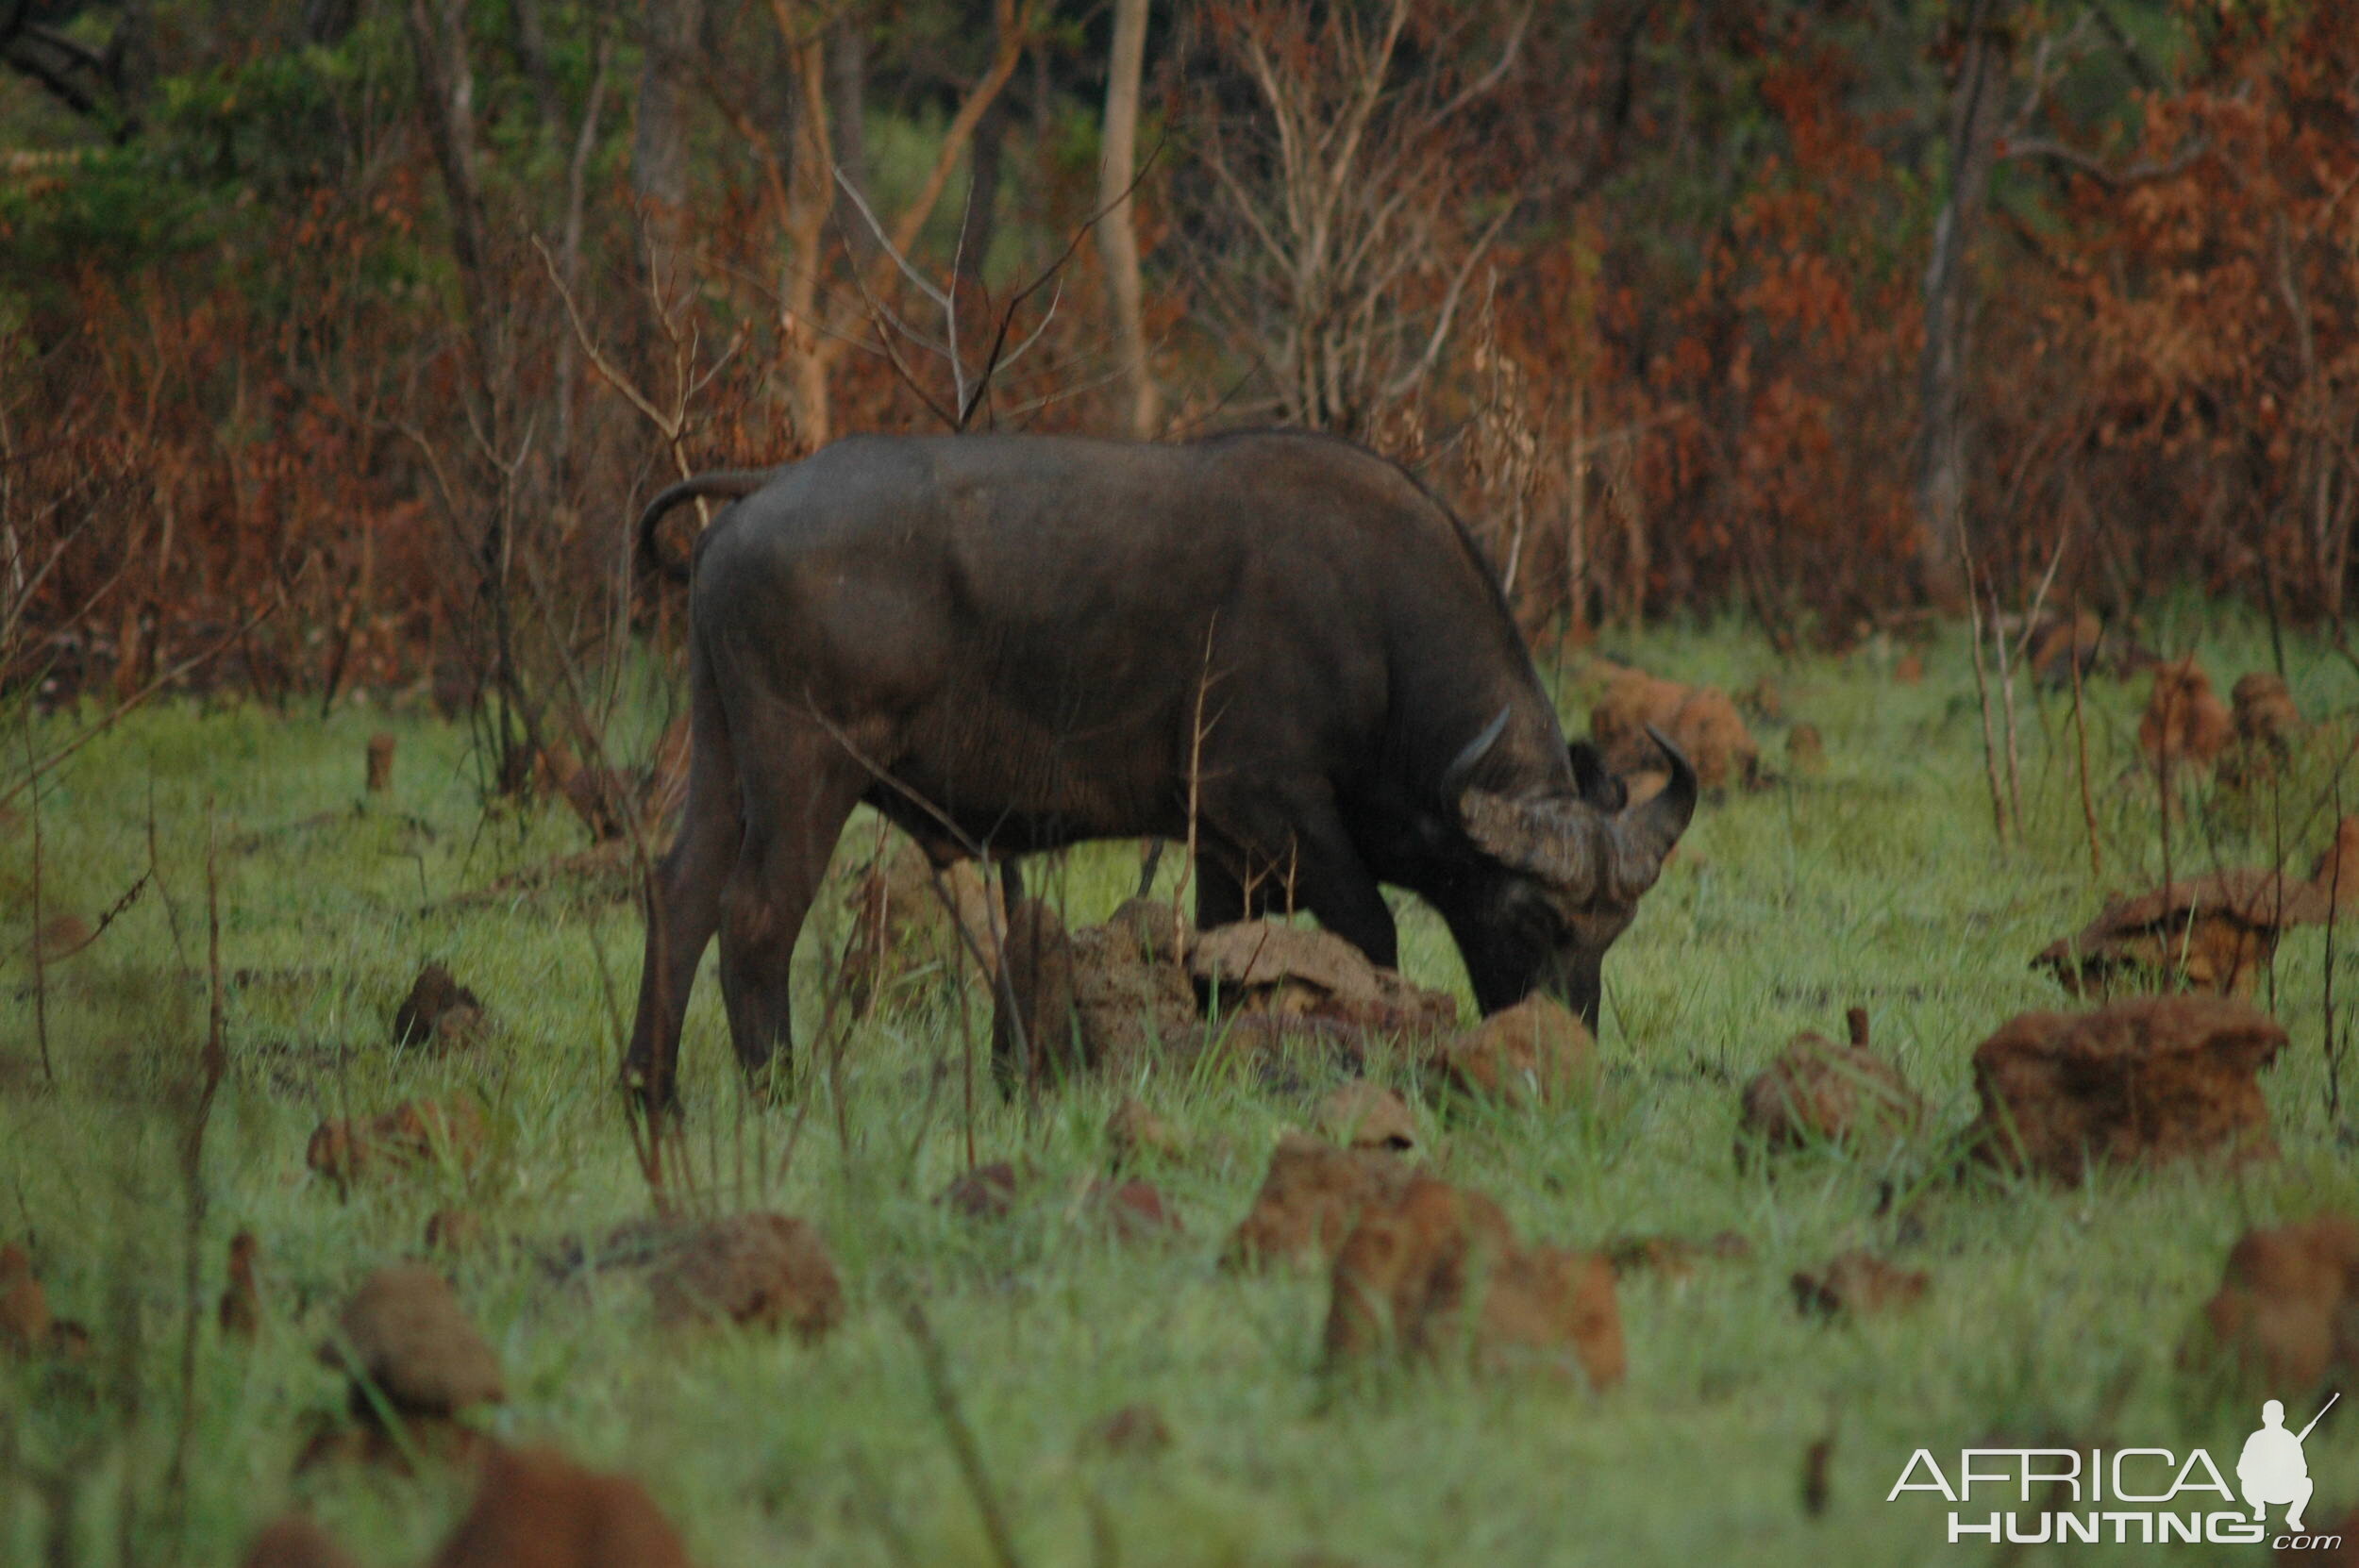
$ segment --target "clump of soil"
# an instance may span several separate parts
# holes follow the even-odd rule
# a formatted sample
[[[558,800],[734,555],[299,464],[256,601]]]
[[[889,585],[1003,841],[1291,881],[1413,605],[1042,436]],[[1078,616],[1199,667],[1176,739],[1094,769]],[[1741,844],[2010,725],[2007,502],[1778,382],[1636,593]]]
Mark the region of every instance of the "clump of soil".
[[[232,1238],[228,1249],[227,1283],[218,1304],[217,1319],[224,1337],[251,1343],[259,1334],[261,1308],[256,1268],[259,1245],[250,1231],[241,1231]]]
[[[1666,730],[1688,695],[1688,689],[1680,683],[1631,668],[1616,670],[1590,711],[1590,734],[1611,771],[1620,776],[1657,770],[1662,766],[1659,750],[1647,733],[1648,726]]]
[[[2240,742],[2266,746],[2283,754],[2301,736],[2306,725],[2284,677],[2269,672],[2251,672],[2238,679],[2232,691],[2232,721],[2235,738]]]
[[[1171,1432],[1160,1410],[1152,1404],[1137,1403],[1121,1407],[1092,1424],[1080,1436],[1083,1448],[1121,1457],[1145,1457],[1164,1452],[1172,1443]]]
[[[1380,969],[1348,942],[1330,932],[1267,921],[1251,921],[1222,926],[1197,934],[1189,950],[1189,969],[1198,987],[1214,993],[1226,1013],[1314,1020],[1375,1036],[1427,1035],[1454,1026],[1458,1012],[1454,997],[1415,986],[1392,970]]]
[[[1081,1037],[1076,1009],[1073,944],[1057,911],[1040,899],[1027,897],[1010,909],[1000,958],[1000,982],[994,1014],[992,1059],[1003,1082],[1049,1083],[1087,1065],[1086,1043]]]
[[[1184,1143],[1177,1127],[1134,1097],[1126,1097],[1107,1120],[1106,1134],[1111,1157],[1117,1166],[1129,1166],[1148,1158],[1168,1160],[1179,1159],[1184,1152]]]
[[[639,1482],[627,1476],[593,1472],[546,1448],[494,1449],[486,1460],[475,1499],[433,1560],[430,1568],[689,1568],[682,1538]]]
[[[1741,1234],[1731,1229],[1701,1239],[1663,1235],[1620,1237],[1609,1242],[1603,1250],[1618,1279],[1645,1273],[1674,1282],[1691,1279],[1706,1262],[1744,1260],[1751,1256],[1751,1243]]]
[[[1414,1148],[1418,1141],[1414,1122],[1408,1105],[1397,1092],[1364,1079],[1353,1079],[1333,1090],[1319,1105],[1313,1118],[1313,1130],[1322,1138],[1347,1148],[1404,1153]]]
[[[360,1385],[376,1390],[396,1418],[450,1419],[474,1407],[504,1400],[504,1383],[496,1357],[439,1272],[423,1265],[404,1264],[380,1268],[368,1276],[339,1315],[336,1331],[319,1349],[320,1359],[355,1378],[353,1410],[364,1422],[376,1423],[383,1413]]]
[[[1719,688],[1706,686],[1693,690],[1673,715],[1666,732],[1694,766],[1699,786],[1709,790],[1751,785],[1759,780],[1758,748],[1734,704]]]
[[[14,1244],[0,1246],[0,1348],[21,1355],[47,1345],[54,1324],[44,1288],[34,1275],[27,1253]]]
[[[1767,1068],[1748,1081],[1743,1092],[1735,1152],[1739,1169],[1748,1168],[1756,1155],[1775,1156],[1832,1145],[1859,1150],[1907,1139],[1923,1125],[1925,1103],[1897,1069],[1868,1046],[1864,1013],[1854,1012],[1851,1041],[1839,1044],[1814,1031],[1797,1035]]]
[[[2285,1030],[2267,1016],[2238,1001],[2204,996],[2136,998],[2084,1014],[2033,1012],[2019,1015],[1977,1047],[1972,1062],[1982,1114],[1970,1136],[1976,1156],[1988,1163],[2021,1168],[2060,1182],[2077,1184],[2089,1164],[2154,1165],[2197,1156],[2273,1157],[2276,1148],[2256,1075],[2287,1043]]]
[[[2249,995],[2265,971],[2284,931],[2297,925],[2323,923],[2329,916],[2332,899],[2310,885],[2272,872],[2234,868],[2186,879],[2109,905],[2084,930],[2053,942],[2032,961],[2048,968],[2072,994],[2106,996],[2117,989],[2143,991],[2159,981],[2225,995]]]
[[[1758,782],[1758,748],[1735,705],[1721,689],[1710,686],[1692,688],[1632,669],[1618,672],[1591,711],[1591,734],[1612,772],[1626,780],[1631,802],[1643,801],[1661,790],[1668,776],[1664,758],[1648,732],[1648,726],[1661,730],[1686,755],[1703,789],[1717,790]]]
[[[257,1536],[241,1560],[241,1568],[358,1568],[357,1561],[321,1526],[304,1515],[287,1514],[275,1521]]]
[[[324,1121],[309,1140],[306,1164],[314,1172],[343,1182],[407,1170],[445,1159],[461,1170],[474,1168],[486,1153],[488,1137],[481,1114],[471,1099],[461,1098],[446,1104],[429,1099],[409,1100],[372,1119],[359,1122],[340,1118]]]
[[[769,1331],[787,1326],[805,1342],[816,1341],[839,1324],[844,1312],[843,1290],[831,1259],[816,1230],[804,1221],[772,1213],[752,1213],[704,1223],[667,1238],[653,1262],[649,1279],[656,1319],[662,1326],[726,1323]]]
[[[42,962],[55,962],[78,953],[95,940],[96,933],[87,921],[73,913],[63,913],[44,921],[34,935],[34,945]]]
[[[1280,1139],[1254,1203],[1226,1246],[1223,1262],[1229,1266],[1330,1263],[1364,1207],[1399,1192],[1415,1173],[1394,1154],[1342,1149],[1306,1135],[1288,1133]]]
[[[427,1220],[423,1238],[427,1251],[450,1257],[459,1257],[480,1250],[487,1239],[486,1228],[479,1215],[469,1209],[443,1208],[434,1211]]]
[[[1797,776],[1815,777],[1825,774],[1827,760],[1823,739],[1815,725],[1805,722],[1796,724],[1788,732],[1786,739],[1787,764]]]
[[[1172,1239],[1183,1233],[1183,1227],[1158,1188],[1141,1179],[1115,1183],[1095,1182],[1084,1196],[1114,1239],[1128,1243]]]
[[[1012,1161],[1001,1160],[975,1167],[954,1178],[934,1201],[968,1220],[996,1220],[1012,1212],[1026,1179]]]
[[[1914,1306],[1927,1294],[1932,1279],[1926,1272],[1906,1269],[1869,1253],[1854,1250],[1839,1255],[1818,1270],[1796,1272],[1791,1282],[1799,1309],[1806,1314],[1866,1316]]]
[[[2149,703],[2137,729],[2141,748],[2150,765],[2168,772],[2183,766],[2206,766],[2216,759],[2234,731],[2231,712],[2214,692],[2210,679],[2191,656],[2155,667]]]
[[[0,1357],[46,1356],[79,1361],[88,1354],[90,1334],[81,1324],[53,1315],[44,1288],[32,1267],[28,1254],[14,1244],[0,1245]]]
[[[899,976],[932,965],[988,979],[998,964],[998,933],[1005,929],[1007,910],[995,881],[979,861],[960,860],[941,869],[939,892],[927,856],[914,842],[896,836],[891,848],[856,876],[845,898],[853,917],[840,973],[846,999],[858,1016],[864,1016]]]
[[[582,761],[565,743],[553,744],[540,754],[537,773],[563,799],[598,843],[617,843],[635,835],[644,839],[655,837],[663,820],[684,798],[691,741],[690,727],[684,715],[665,727],[647,768],[622,768]]]
[[[1084,927],[1070,934],[1072,993],[1083,1059],[1091,1066],[1126,1074],[1196,1042],[1202,1035],[1196,997],[1184,966],[1168,909],[1132,899],[1101,926]]]
[[[1578,1015],[1549,997],[1536,993],[1516,1005],[1491,1015],[1471,1030],[1440,1044],[1430,1059],[1447,1085],[1473,1096],[1554,1103],[1593,1090],[1598,1075],[1595,1040]]]
[[[470,1046],[480,1039],[486,1018],[482,1004],[471,990],[458,983],[450,970],[439,962],[426,965],[393,1015],[391,1026],[393,1043],[398,1047],[426,1049],[440,1052]]]
[[[2315,890],[2347,913],[2359,899],[2359,816],[2346,816],[2338,822],[2334,840],[2312,865],[2311,883]]]
[[[1365,1207],[1334,1260],[1325,1346],[1331,1363],[1388,1351],[1417,1359],[1468,1353],[1478,1366],[1497,1370],[1536,1367],[1570,1375],[1577,1369],[1595,1387],[1611,1386],[1624,1376],[1625,1353],[1612,1270],[1601,1257],[1548,1246],[1519,1246],[1504,1213],[1486,1195],[1419,1176],[1388,1197]]]
[[[2187,1345],[2186,1360],[2226,1367],[2259,1385],[2284,1395],[2317,1389],[2331,1373],[2359,1372],[2359,1224],[2343,1214],[2323,1214],[2307,1221],[2251,1230],[2238,1240],[2229,1253],[2220,1288],[2204,1306],[2202,1326]]]

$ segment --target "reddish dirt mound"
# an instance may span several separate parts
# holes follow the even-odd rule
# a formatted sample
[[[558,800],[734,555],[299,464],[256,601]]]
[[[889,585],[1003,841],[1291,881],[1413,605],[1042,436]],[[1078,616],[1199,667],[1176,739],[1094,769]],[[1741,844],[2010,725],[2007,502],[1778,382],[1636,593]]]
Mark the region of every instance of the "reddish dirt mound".
[[[1692,688],[1634,670],[1619,671],[1591,711],[1591,738],[1604,755],[1609,769],[1629,783],[1631,801],[1641,801],[1660,790],[1667,777],[1662,754],[1646,731],[1649,726],[1664,731],[1687,757],[1702,788],[1716,790],[1755,781],[1758,774],[1758,749],[1735,704],[1720,689],[1710,686]]]
[[[1070,937],[1071,985],[1083,1058],[1090,1066],[1128,1074],[1197,1041],[1202,1033],[1196,993],[1176,947],[1169,909],[1133,899],[1104,925],[1075,930]]]
[[[814,1228],[803,1221],[776,1214],[755,1213],[710,1222],[682,1232],[658,1259],[650,1282],[657,1322],[666,1326],[724,1322],[767,1330],[787,1326],[807,1343],[821,1337],[840,1323],[844,1308],[842,1288],[831,1259]]]
[[[2249,995],[2267,965],[2283,931],[2297,925],[2325,921],[2330,901],[2310,885],[2272,872],[2235,868],[2188,879],[2109,905],[2086,928],[2044,949],[2032,962],[2050,970],[2068,993],[2106,996],[2117,988],[2144,989],[2158,981],[2230,995]]]
[[[1082,1446],[1108,1454],[1128,1457],[1143,1457],[1163,1452],[1173,1442],[1167,1424],[1156,1405],[1141,1403],[1123,1407],[1096,1421],[1081,1434]]]
[[[440,1274],[423,1265],[407,1264],[381,1268],[369,1276],[340,1313],[336,1333],[319,1347],[320,1359],[369,1384],[402,1416],[450,1417],[473,1407],[504,1400],[504,1384],[496,1357]],[[355,1411],[374,1418],[377,1407],[356,1388]]]
[[[89,1330],[79,1323],[56,1317],[51,1311],[44,1288],[36,1276],[26,1253],[11,1243],[0,1247],[0,1357],[44,1355],[77,1362],[87,1358],[92,1341]]]
[[[1267,921],[1252,921],[1226,926],[1197,934],[1189,951],[1189,970],[1199,985],[1216,990],[1224,1012],[1313,1018],[1376,1035],[1425,1034],[1455,1025],[1457,1009],[1454,998],[1413,985],[1393,971],[1377,968],[1354,946],[1330,932]]]
[[[462,1256],[481,1249],[488,1238],[487,1228],[478,1214],[467,1209],[445,1208],[436,1210],[429,1216],[424,1233],[424,1244],[428,1251],[453,1257]]]
[[[35,1276],[26,1252],[13,1244],[0,1246],[0,1349],[21,1354],[47,1345],[52,1333],[53,1321],[43,1287]]]
[[[1798,723],[1787,732],[1786,746],[1788,766],[1797,776],[1815,777],[1824,774],[1827,762],[1823,738],[1815,726],[1808,723]]]
[[[261,1313],[256,1268],[259,1246],[251,1232],[241,1231],[231,1239],[228,1250],[227,1282],[218,1304],[217,1319],[224,1337],[251,1342],[259,1332]]]
[[[1006,910],[995,879],[975,860],[960,860],[942,870],[939,892],[926,855],[913,842],[896,835],[892,847],[855,877],[845,897],[853,918],[840,970],[848,1002],[863,1016],[896,976],[936,963],[955,972],[989,977],[998,962],[998,932],[1004,929]]]
[[[1106,1133],[1111,1157],[1117,1165],[1132,1164],[1148,1158],[1168,1160],[1178,1159],[1184,1151],[1182,1137],[1173,1124],[1150,1109],[1137,1097],[1126,1097],[1108,1119]]]
[[[1313,1116],[1313,1130],[1322,1138],[1347,1148],[1406,1152],[1418,1143],[1414,1122],[1407,1103],[1397,1092],[1363,1079],[1354,1079],[1337,1088],[1322,1100]]]
[[[1685,686],[1632,669],[1618,670],[1590,711],[1590,737],[1604,755],[1608,767],[1618,776],[1653,771],[1661,766],[1661,755],[1646,732],[1648,726],[1666,729],[1690,693]]]
[[[1674,1282],[1692,1278],[1704,1262],[1741,1260],[1751,1257],[1751,1244],[1742,1234],[1726,1229],[1703,1240],[1673,1236],[1625,1236],[1607,1243],[1604,1253],[1618,1278],[1647,1273]]]
[[[1838,1255],[1820,1270],[1796,1272],[1791,1282],[1799,1309],[1809,1315],[1870,1315],[1916,1305],[1930,1289],[1930,1276],[1924,1272],[1905,1269],[1862,1250]]]
[[[256,1538],[241,1560],[241,1568],[358,1568],[357,1561],[322,1527],[306,1516],[289,1513],[273,1522]]]
[[[589,1471],[547,1448],[494,1449],[485,1462],[475,1501],[433,1560],[430,1568],[686,1568],[689,1561],[681,1538],[644,1488],[632,1478]]]
[[[1364,1207],[1399,1192],[1414,1173],[1393,1154],[1341,1149],[1308,1136],[1288,1133],[1280,1138],[1254,1203],[1228,1243],[1223,1259],[1228,1266],[1324,1263],[1330,1261]]]
[[[2150,764],[2168,770],[2183,765],[2207,765],[2216,759],[2234,731],[2231,712],[2214,692],[2210,679],[2191,657],[2156,666],[2149,704],[2137,728],[2140,745]]]
[[[1993,1164],[2018,1165],[2054,1180],[2077,1184],[2089,1162],[2118,1165],[2158,1164],[2193,1156],[2272,1156],[2275,1146],[2256,1075],[2286,1044],[2286,1032],[2267,1015],[2238,1002],[2210,996],[2131,999],[2087,1014],[2031,1012],[2017,1016],[1976,1049],[1972,1063],[1983,1113],[1971,1136],[1977,1157]]]
[[[2242,742],[2264,743],[2279,751],[2286,750],[2306,726],[2284,678],[2269,672],[2252,672],[2239,678],[2232,691],[2232,721],[2235,736]]]
[[[1707,686],[1693,690],[1674,714],[1665,731],[1691,761],[1702,788],[1715,789],[1751,785],[1758,777],[1758,748],[1735,706],[1720,689]]]
[[[324,1122],[313,1133],[307,1150],[307,1165],[314,1172],[340,1180],[351,1180],[427,1164],[444,1157],[462,1170],[477,1165],[486,1150],[487,1135],[481,1113],[471,1100],[461,1098],[445,1105],[430,1099],[408,1101],[373,1119],[358,1123],[340,1118]]]
[[[1924,1123],[1925,1104],[1896,1068],[1869,1049],[1863,1039],[1842,1045],[1812,1031],[1796,1036],[1769,1067],[1749,1080],[1743,1092],[1735,1157],[1741,1169],[1748,1166],[1755,1153],[1776,1155],[1832,1144],[1857,1149],[1909,1138]]]
[[[1025,897],[1010,909],[1001,953],[1001,972],[994,1015],[992,1058],[1004,1081],[1051,1082],[1087,1065],[1076,1008],[1073,944],[1057,911],[1040,899]]]
[[[1335,1259],[1324,1343],[1331,1362],[1389,1350],[1422,1359],[1469,1352],[1479,1366],[1519,1369],[1535,1365],[1569,1373],[1576,1367],[1597,1387],[1619,1381],[1626,1362],[1612,1270],[1601,1258],[1546,1246],[1519,1247],[1504,1213],[1484,1195],[1418,1176],[1389,1199],[1367,1206]]]
[[[995,1220],[1012,1213],[1021,1189],[1029,1184],[1012,1162],[1002,1160],[975,1167],[955,1177],[937,1196],[935,1201],[967,1220]]]
[[[472,1045],[480,1038],[486,1017],[481,1002],[472,991],[459,983],[446,967],[437,962],[423,969],[392,1018],[391,1032],[394,1046],[443,1051]]]
[[[2347,915],[2359,901],[2359,816],[2347,816],[2338,822],[2334,841],[2313,864],[2311,874],[2312,887]]]
[[[1475,1096],[1551,1103],[1593,1090],[1598,1075],[1595,1040],[1578,1015],[1548,996],[1537,994],[1490,1016],[1473,1029],[1438,1046],[1430,1059],[1447,1086]]]
[[[1159,1189],[1145,1181],[1132,1180],[1116,1183],[1094,1182],[1085,1197],[1115,1240],[1131,1243],[1171,1239],[1183,1233],[1183,1227]]]
[[[2040,680],[2051,686],[2069,686],[2077,674],[2084,677],[2093,671],[2105,630],[2101,621],[2094,612],[2083,611],[2071,616],[2060,615],[2046,618],[2028,628],[2025,661]]]
[[[2238,1240],[2229,1254],[2219,1290],[2204,1306],[2204,1325],[2188,1346],[2187,1360],[2225,1365],[2278,1394],[2291,1395],[2317,1388],[2331,1373],[2359,1372],[2359,1224],[2341,1214],[2327,1214],[2303,1222],[2252,1230]]]

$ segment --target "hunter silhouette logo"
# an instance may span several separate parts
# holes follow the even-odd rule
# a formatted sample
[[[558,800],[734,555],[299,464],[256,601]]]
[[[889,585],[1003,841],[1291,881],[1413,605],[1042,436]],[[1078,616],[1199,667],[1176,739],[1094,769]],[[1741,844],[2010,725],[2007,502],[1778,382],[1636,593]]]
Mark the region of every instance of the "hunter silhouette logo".
[[[2272,1398],[2263,1406],[2263,1426],[2245,1442],[2236,1471],[2241,1493],[2256,1522],[2265,1520],[2269,1506],[2286,1506],[2284,1525],[2289,1531],[2301,1532],[2304,1527],[2301,1516],[2312,1495],[2313,1484],[2308,1475],[2303,1447],[2305,1439],[2340,1396],[2337,1391],[2299,1434],[2285,1430],[2284,1404]]]

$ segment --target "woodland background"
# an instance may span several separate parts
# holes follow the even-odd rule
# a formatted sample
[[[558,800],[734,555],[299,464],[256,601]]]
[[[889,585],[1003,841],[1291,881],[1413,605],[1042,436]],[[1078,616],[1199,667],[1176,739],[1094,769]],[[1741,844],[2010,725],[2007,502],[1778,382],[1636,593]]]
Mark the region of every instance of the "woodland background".
[[[670,603],[631,580],[626,524],[653,489],[694,468],[786,460],[844,431],[964,427],[1163,435],[1286,421],[1360,438],[1413,465],[1470,520],[1534,640],[1572,640],[1666,612],[1743,613],[1782,644],[1839,645],[1941,609],[2129,611],[2173,588],[2238,596],[2340,637],[2359,503],[2359,7],[2282,0],[0,0],[0,679],[62,695],[226,682],[285,705],[426,681],[447,709],[490,699],[511,777],[560,697]]]

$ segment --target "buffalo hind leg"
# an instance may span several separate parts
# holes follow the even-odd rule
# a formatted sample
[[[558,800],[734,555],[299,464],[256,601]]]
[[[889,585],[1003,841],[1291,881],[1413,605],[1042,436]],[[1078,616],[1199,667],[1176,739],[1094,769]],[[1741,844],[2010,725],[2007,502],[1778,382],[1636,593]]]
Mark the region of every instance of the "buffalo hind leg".
[[[747,780],[745,836],[720,901],[720,972],[734,1048],[745,1072],[763,1087],[783,1047],[785,1065],[792,1065],[790,998],[793,952],[845,821],[867,781],[858,763],[828,735],[813,726],[782,723],[761,746],[742,748],[763,761],[763,776]]]
[[[700,654],[693,657],[690,776],[680,827],[674,844],[649,875],[645,893],[647,934],[635,1024],[623,1066],[623,1084],[644,1109],[668,1111],[676,1107],[678,1054],[684,1017],[697,965],[719,923],[723,888],[740,850],[741,792],[730,739],[711,676]]]

